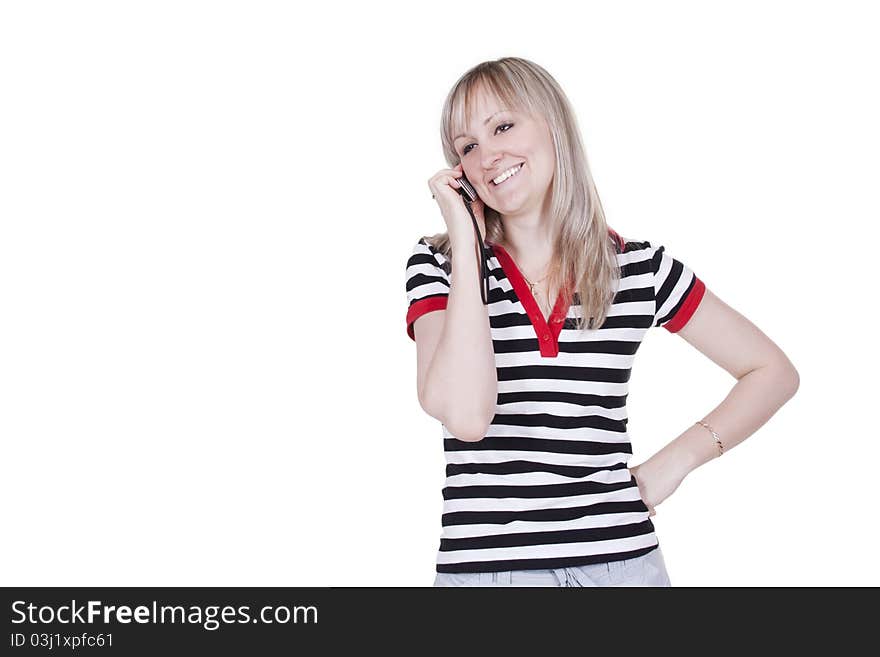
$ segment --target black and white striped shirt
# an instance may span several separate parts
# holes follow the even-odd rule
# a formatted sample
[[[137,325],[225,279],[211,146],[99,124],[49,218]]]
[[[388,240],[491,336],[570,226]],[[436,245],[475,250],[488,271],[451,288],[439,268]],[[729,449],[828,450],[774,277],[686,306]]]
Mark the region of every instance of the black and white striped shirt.
[[[488,311],[498,379],[497,410],[485,437],[476,443],[458,440],[441,423],[446,461],[442,531],[436,565],[437,572],[457,573],[559,568],[626,559],[646,554],[659,545],[647,507],[627,466],[632,450],[627,431],[626,398],[634,356],[648,328],[661,326],[674,333],[686,324],[704,296],[705,284],[685,265],[648,241],[629,241],[610,231],[621,269],[620,283],[605,323],[582,334],[574,326],[581,312],[577,293],[566,308],[560,295],[547,322],[516,265],[502,246],[490,242]],[[445,309],[452,277],[450,262],[422,238],[416,243],[406,267],[407,333],[415,341],[413,322],[424,313]]]

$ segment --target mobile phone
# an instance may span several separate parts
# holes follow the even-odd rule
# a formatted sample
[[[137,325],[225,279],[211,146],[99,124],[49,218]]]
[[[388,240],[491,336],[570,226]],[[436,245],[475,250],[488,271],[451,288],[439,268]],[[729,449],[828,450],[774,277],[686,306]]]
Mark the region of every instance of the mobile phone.
[[[473,203],[478,198],[475,190],[465,176],[457,179],[461,187],[456,190],[469,202]]]

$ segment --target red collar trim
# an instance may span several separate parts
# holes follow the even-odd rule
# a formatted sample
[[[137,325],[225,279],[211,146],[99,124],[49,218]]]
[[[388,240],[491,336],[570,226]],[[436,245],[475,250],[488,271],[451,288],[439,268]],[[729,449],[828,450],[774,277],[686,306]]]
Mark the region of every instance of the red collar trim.
[[[558,338],[570,308],[571,294],[566,301],[564,290],[560,290],[553,310],[549,318],[549,326],[531,292],[527,283],[512,258],[503,247],[486,239],[486,244],[490,246],[498,259],[505,275],[510,281],[516,295],[522,304],[532,325],[536,335],[541,355],[545,357],[557,357],[559,352]],[[609,233],[617,242],[622,254],[625,249],[625,240],[615,231],[609,228]]]
[[[536,335],[540,352],[543,357],[557,357],[559,352],[558,339],[570,306],[570,299],[566,301],[564,290],[560,291],[548,322],[544,317],[522,274],[511,257],[504,248],[497,244],[491,242],[487,242],[492,248],[504,272],[528,316]]]

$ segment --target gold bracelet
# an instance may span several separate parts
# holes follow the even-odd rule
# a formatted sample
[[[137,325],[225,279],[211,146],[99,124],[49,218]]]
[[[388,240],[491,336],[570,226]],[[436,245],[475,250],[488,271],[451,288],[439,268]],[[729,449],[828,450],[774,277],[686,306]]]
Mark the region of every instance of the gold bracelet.
[[[718,435],[708,424],[703,421],[697,421],[696,424],[700,424],[706,428],[711,432],[719,450],[719,456],[723,454],[723,446],[721,441]]]

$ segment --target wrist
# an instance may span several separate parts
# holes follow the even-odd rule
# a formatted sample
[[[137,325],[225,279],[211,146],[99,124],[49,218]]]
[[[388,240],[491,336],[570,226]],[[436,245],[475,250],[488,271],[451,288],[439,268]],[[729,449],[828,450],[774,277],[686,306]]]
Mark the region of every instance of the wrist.
[[[469,253],[476,248],[476,236],[472,228],[470,230],[457,233],[449,232],[449,239],[454,254],[456,251]]]
[[[657,452],[642,465],[655,472],[658,476],[666,478],[671,481],[681,482],[694,469],[700,464],[688,444],[679,439],[673,441]]]

